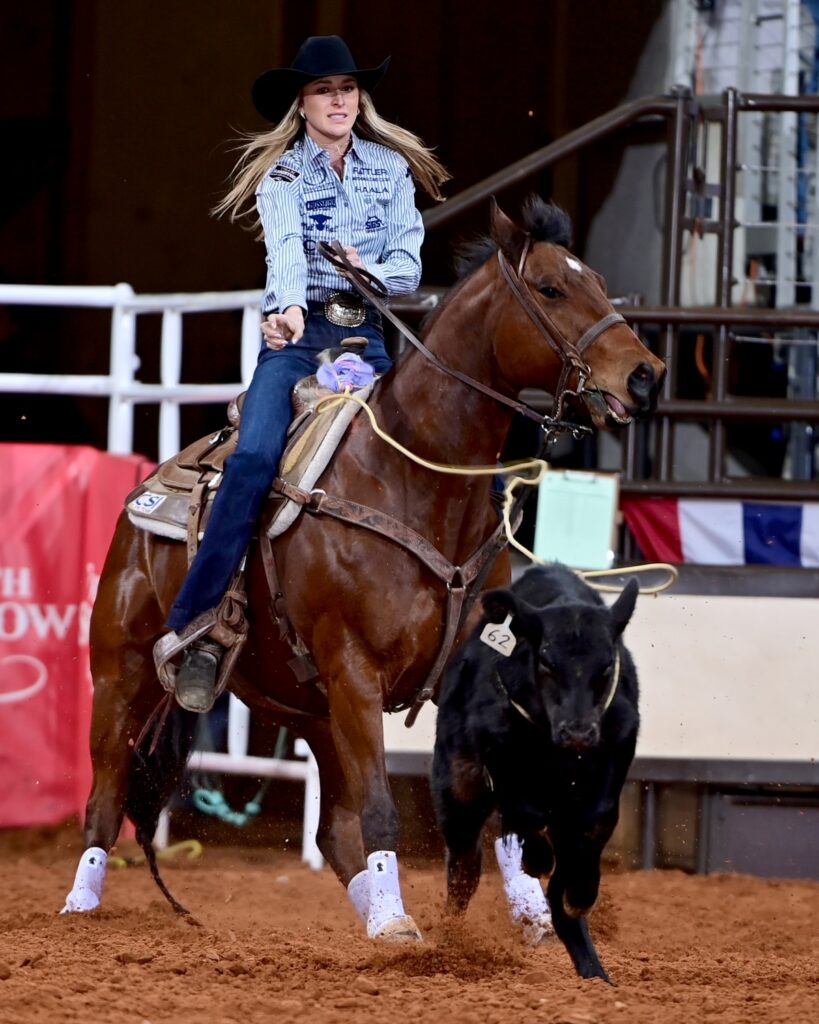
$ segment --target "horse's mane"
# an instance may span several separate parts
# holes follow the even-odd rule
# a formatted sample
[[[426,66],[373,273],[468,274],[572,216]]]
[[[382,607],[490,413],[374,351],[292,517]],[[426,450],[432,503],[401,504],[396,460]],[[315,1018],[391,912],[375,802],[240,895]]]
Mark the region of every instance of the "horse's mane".
[[[569,215],[560,207],[533,194],[525,200],[522,210],[522,228],[534,241],[555,244],[569,248],[572,243],[572,230]],[[463,244],[456,250],[454,264],[457,280],[439,305],[425,317],[422,323],[422,331],[425,335],[440,313],[459,290],[464,281],[490,258],[500,247],[489,235],[482,235]]]
[[[563,209],[552,202],[548,202],[536,195],[531,195],[526,200],[522,209],[522,227],[535,241],[551,243],[566,247],[570,247],[572,240],[571,220]],[[498,245],[491,237],[483,235],[459,247],[455,257],[455,270],[459,280],[468,276],[480,266],[497,251]]]

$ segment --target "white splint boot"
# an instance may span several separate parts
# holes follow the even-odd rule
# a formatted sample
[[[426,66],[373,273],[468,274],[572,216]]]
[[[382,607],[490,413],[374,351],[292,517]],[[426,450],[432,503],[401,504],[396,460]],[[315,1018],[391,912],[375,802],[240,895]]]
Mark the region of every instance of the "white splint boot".
[[[495,851],[512,919],[519,927],[525,943],[534,946],[554,933],[551,913],[548,902],[539,881],[524,872],[522,868],[522,851],[520,842],[516,836],[511,834],[505,838],[499,837],[495,842]]]
[[[351,879],[347,887],[348,896],[358,916],[366,927],[368,922],[370,901],[370,892],[369,871],[365,868]]]
[[[81,858],[76,872],[73,886],[66,899],[65,906],[60,913],[88,912],[97,908],[100,903],[106,872],[108,854],[102,849],[95,846],[86,850]]]
[[[396,941],[421,941],[421,934],[412,917],[406,914],[401,897],[396,854],[392,851],[378,851],[369,855],[367,872],[369,879],[369,902],[367,920],[367,933],[369,938]]]

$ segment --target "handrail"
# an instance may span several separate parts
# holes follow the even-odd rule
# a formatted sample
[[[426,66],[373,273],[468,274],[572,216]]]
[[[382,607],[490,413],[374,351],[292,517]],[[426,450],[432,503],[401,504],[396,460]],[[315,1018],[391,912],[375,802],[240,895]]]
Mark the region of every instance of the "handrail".
[[[227,402],[246,386],[252,375],[260,343],[260,289],[217,293],[135,294],[130,284],[121,283],[113,286],[28,285],[4,283],[0,285],[0,304],[109,310],[110,316],[109,371],[105,374],[76,374],[59,376],[43,373],[0,373],[0,393],[26,393],[105,397],[109,399],[107,448],[113,453],[127,453],[133,449],[134,407],[140,403],[159,404],[159,461],[168,458],[180,450],[180,404]],[[181,382],[184,314],[232,311],[239,314],[240,381],[220,384],[193,384]],[[142,314],[159,314],[162,318],[160,383],[148,383],[137,380],[138,365],[136,320]]]
[[[678,102],[674,95],[642,97],[626,103],[578,128],[466,189],[423,214],[424,225],[427,230],[436,228],[472,208],[498,191],[548,167],[559,160],[574,153],[586,145],[644,117],[659,114],[666,115],[674,112]]]
[[[782,328],[813,327],[819,329],[819,310],[799,307],[783,308],[739,306],[730,307],[708,306],[688,306],[682,307],[617,305],[617,309],[627,321],[634,323],[646,323],[681,326],[724,325],[777,327]]]

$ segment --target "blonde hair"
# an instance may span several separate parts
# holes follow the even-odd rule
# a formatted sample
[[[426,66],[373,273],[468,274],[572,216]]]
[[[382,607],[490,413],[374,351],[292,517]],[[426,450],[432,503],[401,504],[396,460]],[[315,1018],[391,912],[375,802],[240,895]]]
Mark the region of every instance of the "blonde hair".
[[[291,148],[303,131],[303,123],[299,115],[300,95],[297,95],[287,112],[271,130],[243,135],[239,147],[241,153],[232,170],[232,186],[211,212],[218,217],[227,214],[231,221],[251,219],[250,230],[261,228],[255,204],[255,192],[260,182],[275,161]],[[359,112],[354,129],[360,137],[381,144],[401,155],[407,162],[414,178],[431,197],[439,201],[444,199],[439,186],[452,177],[418,136],[379,116],[367,91],[359,90]]]

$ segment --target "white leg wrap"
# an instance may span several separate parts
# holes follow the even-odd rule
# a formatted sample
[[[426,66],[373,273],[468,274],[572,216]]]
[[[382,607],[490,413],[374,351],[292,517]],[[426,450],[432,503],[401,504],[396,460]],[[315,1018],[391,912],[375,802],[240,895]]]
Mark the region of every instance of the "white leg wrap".
[[[520,925],[526,942],[534,946],[546,936],[553,934],[552,918],[547,899],[538,880],[526,874],[522,868],[522,851],[520,842],[516,835],[511,834],[505,838],[498,838],[495,842],[495,852],[503,880],[503,885],[513,921]]]
[[[406,917],[400,891],[396,853],[392,851],[378,851],[368,855],[369,905],[367,921],[368,937],[374,938],[380,935],[384,926],[389,920]]]
[[[347,889],[348,895],[358,916],[366,926],[368,921],[370,902],[370,879],[368,870],[364,869],[352,878],[348,884]]]
[[[66,903],[61,913],[82,912],[94,910],[99,906],[106,872],[108,854],[101,848],[93,847],[86,850],[80,860],[75,877],[73,887],[66,899]]]

